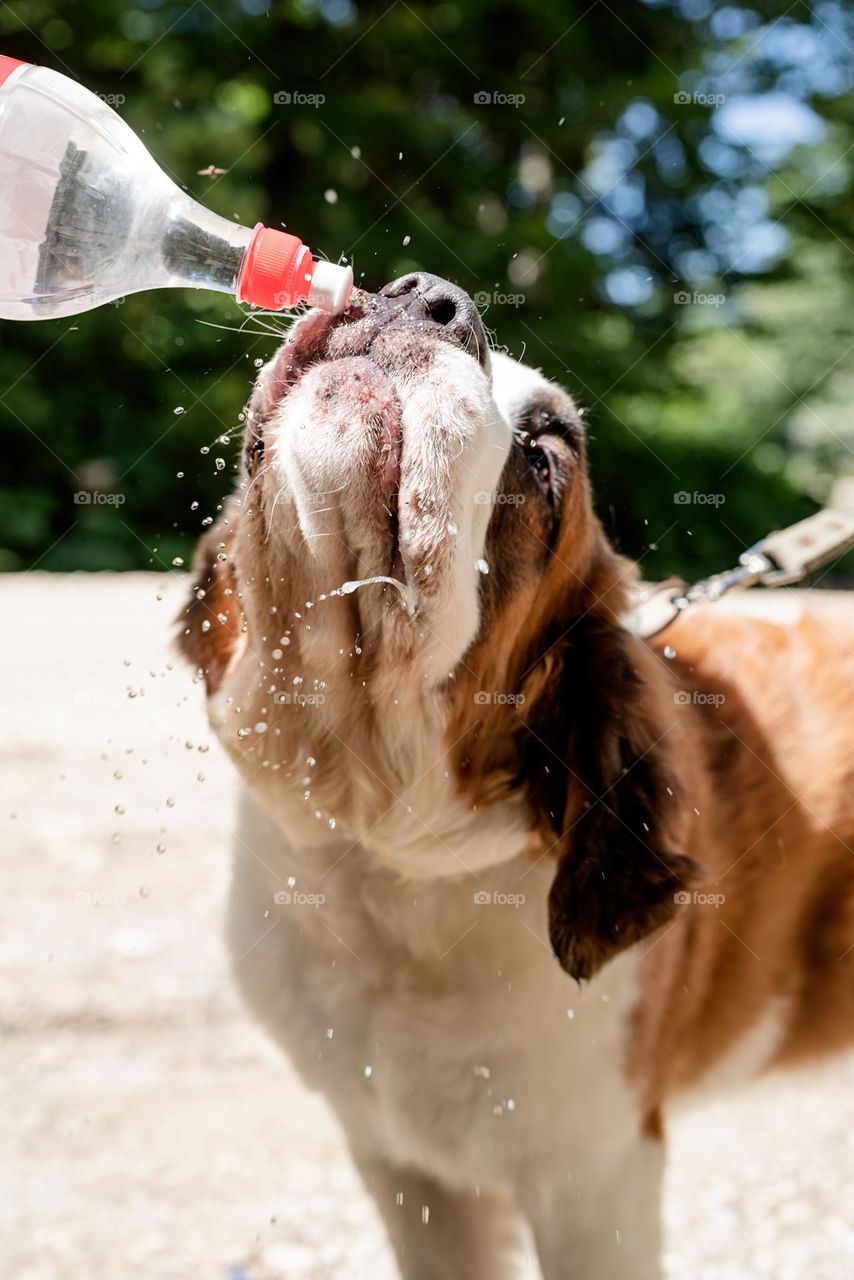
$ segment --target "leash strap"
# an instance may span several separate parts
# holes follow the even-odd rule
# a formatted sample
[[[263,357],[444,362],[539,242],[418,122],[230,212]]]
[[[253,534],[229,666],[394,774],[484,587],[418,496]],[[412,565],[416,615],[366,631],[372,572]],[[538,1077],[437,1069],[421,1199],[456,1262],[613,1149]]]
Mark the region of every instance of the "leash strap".
[[[732,590],[744,589],[758,584],[768,587],[788,585],[801,581],[817,568],[854,547],[854,514],[828,507],[785,529],[773,532],[742,554],[736,567],[711,576],[690,586],[680,579],[672,578],[658,584],[643,585],[635,599],[628,625],[642,638],[648,639],[660,633],[683,611],[696,603],[716,601]]]

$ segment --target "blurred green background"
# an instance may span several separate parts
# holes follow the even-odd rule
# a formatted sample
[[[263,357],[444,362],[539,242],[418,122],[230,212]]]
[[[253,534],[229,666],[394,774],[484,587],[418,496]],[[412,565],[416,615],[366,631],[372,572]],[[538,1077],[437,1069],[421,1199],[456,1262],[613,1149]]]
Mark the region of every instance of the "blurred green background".
[[[647,574],[700,574],[729,565],[744,547],[769,530],[807,514],[852,467],[854,366],[854,93],[854,15],[841,4],[604,3],[366,0],[21,0],[0,4],[1,51],[69,73],[113,103],[167,171],[210,208],[244,223],[286,224],[328,258],[346,257],[369,289],[416,267],[450,278],[477,297],[495,342],[564,382],[588,408],[594,479],[603,520],[623,551],[641,557]],[[0,564],[4,569],[162,567],[184,559],[231,484],[240,416],[258,363],[277,343],[228,299],[187,292],[138,295],[69,321],[0,324]],[[74,503],[79,490],[119,495],[115,503]]]

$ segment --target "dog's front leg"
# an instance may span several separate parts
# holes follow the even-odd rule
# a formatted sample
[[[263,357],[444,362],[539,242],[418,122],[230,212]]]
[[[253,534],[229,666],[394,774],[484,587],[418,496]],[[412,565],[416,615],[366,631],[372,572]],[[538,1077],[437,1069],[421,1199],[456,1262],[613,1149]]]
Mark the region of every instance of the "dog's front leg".
[[[484,1191],[479,1194],[448,1189],[432,1178],[417,1171],[353,1153],[364,1182],[374,1197],[396,1256],[402,1280],[508,1280],[519,1275],[519,1261],[525,1242],[521,1221],[511,1203]]]
[[[531,1195],[525,1197],[525,1209],[533,1230],[544,1280],[660,1280],[662,1239],[661,1197],[663,1162],[662,1142],[639,1136],[629,1148],[608,1161],[605,1170],[598,1159],[582,1162],[551,1174],[535,1187]]]

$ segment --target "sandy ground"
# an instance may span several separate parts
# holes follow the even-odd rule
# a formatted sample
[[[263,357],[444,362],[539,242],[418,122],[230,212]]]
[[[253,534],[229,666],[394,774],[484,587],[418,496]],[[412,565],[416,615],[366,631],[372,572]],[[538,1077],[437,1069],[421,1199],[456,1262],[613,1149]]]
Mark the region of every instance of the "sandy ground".
[[[185,585],[179,575],[31,576],[0,578],[3,731],[0,811],[6,887],[0,898],[0,1016],[2,1024],[0,1275],[31,1280],[390,1280],[394,1273],[379,1222],[350,1165],[341,1136],[322,1101],[307,1092],[239,1006],[220,941],[234,796],[231,772],[206,727],[200,690],[169,649],[170,625]],[[854,1062],[848,1058],[816,1073],[769,1082],[732,1100],[707,1106],[674,1125],[667,1202],[669,1280],[851,1280],[854,1265]]]

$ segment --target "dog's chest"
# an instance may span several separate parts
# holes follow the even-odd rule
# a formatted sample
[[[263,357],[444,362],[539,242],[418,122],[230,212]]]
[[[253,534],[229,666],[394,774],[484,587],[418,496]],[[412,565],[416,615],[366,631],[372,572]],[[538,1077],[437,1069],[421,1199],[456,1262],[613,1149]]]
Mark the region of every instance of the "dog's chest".
[[[232,945],[238,957],[237,977],[252,1008],[290,1055],[307,1083],[325,1092],[355,1146],[399,1164],[427,1168],[447,1182],[488,1185],[514,1181],[538,1152],[560,1161],[569,1175],[579,1175],[611,1133],[636,1124],[637,1106],[623,1069],[627,1021],[634,999],[633,961],[622,957],[582,992],[559,968],[547,944],[545,914],[549,867],[530,869],[521,860],[452,881],[419,885],[367,870],[361,851],[351,850],[332,873],[289,849],[281,865],[282,876],[293,881],[292,901],[271,907],[276,854],[260,847],[257,829],[249,841],[266,862],[239,851],[232,916]],[[264,907],[273,923],[259,940]]]

